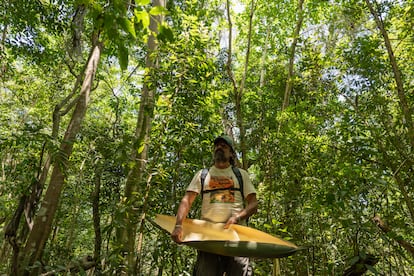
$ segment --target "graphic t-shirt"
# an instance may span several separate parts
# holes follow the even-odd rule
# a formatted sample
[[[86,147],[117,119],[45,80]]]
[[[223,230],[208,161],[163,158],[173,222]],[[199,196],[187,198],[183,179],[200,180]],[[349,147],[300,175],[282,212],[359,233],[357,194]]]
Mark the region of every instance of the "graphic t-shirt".
[[[204,182],[204,191],[201,214],[203,219],[214,222],[225,222],[232,216],[243,210],[243,201],[238,180],[231,167],[224,169],[219,169],[214,166],[212,166],[209,170]],[[248,174],[245,170],[239,169],[243,179],[243,190],[245,196],[256,192]],[[202,170],[200,170],[194,177],[187,189],[187,191],[191,191],[199,193],[201,192],[201,174]]]

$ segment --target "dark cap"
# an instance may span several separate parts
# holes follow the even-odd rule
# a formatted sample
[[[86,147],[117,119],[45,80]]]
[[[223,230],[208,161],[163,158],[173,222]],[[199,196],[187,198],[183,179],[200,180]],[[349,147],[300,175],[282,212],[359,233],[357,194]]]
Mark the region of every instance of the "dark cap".
[[[220,141],[224,141],[229,147],[230,145],[231,150],[234,152],[235,152],[232,139],[227,135],[221,135],[216,138],[215,137],[214,144],[214,145],[218,143]]]

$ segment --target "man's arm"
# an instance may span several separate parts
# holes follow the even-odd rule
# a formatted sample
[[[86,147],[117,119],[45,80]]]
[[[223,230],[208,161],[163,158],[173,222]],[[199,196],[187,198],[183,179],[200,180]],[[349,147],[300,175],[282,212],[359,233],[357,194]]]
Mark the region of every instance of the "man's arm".
[[[187,217],[187,215],[195,199],[198,194],[196,192],[188,191],[187,191],[181,201],[177,211],[175,228],[174,229],[171,235],[172,238],[175,242],[180,243],[182,242],[182,224],[183,220]]]
[[[249,217],[257,212],[258,203],[255,192],[251,194],[249,194],[246,198],[247,202],[247,206],[240,212],[236,215],[230,218],[229,219],[224,227],[224,228],[228,228],[231,224],[236,224],[241,220],[243,220],[249,218]]]

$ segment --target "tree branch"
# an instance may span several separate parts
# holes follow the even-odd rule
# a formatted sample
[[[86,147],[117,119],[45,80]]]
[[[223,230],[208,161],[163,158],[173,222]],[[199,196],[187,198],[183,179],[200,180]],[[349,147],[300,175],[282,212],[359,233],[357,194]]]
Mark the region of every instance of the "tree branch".
[[[413,245],[394,232],[393,232],[391,227],[385,222],[383,221],[379,215],[376,215],[372,220],[377,226],[379,228],[386,234],[395,241],[399,244],[414,258],[414,245]]]

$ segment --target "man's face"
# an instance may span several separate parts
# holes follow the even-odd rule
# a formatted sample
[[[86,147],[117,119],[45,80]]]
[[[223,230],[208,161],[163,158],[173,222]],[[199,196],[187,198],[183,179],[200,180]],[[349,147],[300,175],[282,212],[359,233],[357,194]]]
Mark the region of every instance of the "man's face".
[[[232,154],[230,146],[225,142],[223,141],[218,141],[214,146],[214,161],[217,162],[226,162],[230,161]]]

